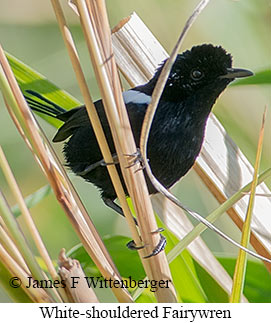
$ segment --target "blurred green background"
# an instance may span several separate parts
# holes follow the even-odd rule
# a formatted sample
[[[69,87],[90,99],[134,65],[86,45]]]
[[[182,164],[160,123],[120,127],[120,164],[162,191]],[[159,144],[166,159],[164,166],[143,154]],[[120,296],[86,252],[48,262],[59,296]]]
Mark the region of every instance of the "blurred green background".
[[[82,101],[69,59],[56,23],[50,1],[18,0],[0,0],[1,7],[0,16],[0,41],[5,50],[47,77],[51,81],[77,98]],[[234,56],[234,66],[246,68],[256,72],[271,67],[271,0],[213,0],[202,13],[188,34],[183,45],[183,50],[196,44],[209,43],[221,45]],[[271,117],[270,105],[271,101],[270,86],[244,86],[233,88],[228,88],[215,105],[214,112],[234,140],[253,165],[255,159],[257,140],[264,108],[267,104],[268,111],[261,170],[271,166],[271,129],[270,125]],[[106,0],[111,26],[112,27],[135,10],[169,53],[172,49],[186,20],[199,0]],[[37,164],[12,123],[1,97],[0,102],[0,143],[4,150],[24,195],[30,194],[47,183]],[[76,244],[78,240],[70,224],[58,204],[54,196],[50,195],[41,203],[32,209],[31,212],[52,257],[56,258],[61,248],[69,249]],[[103,205],[95,188],[70,174],[71,179],[78,191],[101,235],[129,233],[125,221]],[[174,191],[185,204],[204,215],[209,214],[218,204],[192,170],[182,181],[175,186]],[[75,38],[86,73],[93,98],[98,100],[99,94],[77,19],[72,10],[62,1]],[[211,232],[205,232],[203,237],[213,251],[219,253],[236,254],[237,250]],[[217,224],[221,229],[232,237],[239,240],[239,232],[225,215]],[[0,171],[0,186],[10,203],[15,203]],[[55,129],[40,119],[42,126],[49,138],[53,137]],[[54,145],[62,161],[61,145]]]

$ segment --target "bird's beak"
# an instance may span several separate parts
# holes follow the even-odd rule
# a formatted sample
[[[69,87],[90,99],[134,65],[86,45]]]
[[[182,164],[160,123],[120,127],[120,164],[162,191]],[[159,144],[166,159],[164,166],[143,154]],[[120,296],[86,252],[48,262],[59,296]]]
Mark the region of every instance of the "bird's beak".
[[[245,77],[252,76],[253,74],[254,73],[250,71],[245,69],[235,68],[227,68],[227,73],[224,75],[220,76],[221,79],[227,78],[228,79],[240,78]]]

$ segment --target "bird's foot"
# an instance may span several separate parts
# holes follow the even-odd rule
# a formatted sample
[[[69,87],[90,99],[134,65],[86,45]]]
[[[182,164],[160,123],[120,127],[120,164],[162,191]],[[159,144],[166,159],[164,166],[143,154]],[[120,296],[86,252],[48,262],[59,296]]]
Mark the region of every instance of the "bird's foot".
[[[166,243],[166,239],[161,233],[160,235],[160,240],[156,247],[153,249],[152,253],[144,257],[145,259],[156,255],[165,249]],[[134,241],[134,240],[130,241],[129,241],[126,246],[130,249],[133,250],[139,250],[145,247],[145,245],[139,246],[136,245]],[[152,232],[153,234],[162,232],[165,229],[161,228],[156,229],[158,230]]]
[[[139,250],[144,248],[145,247],[144,245],[140,246],[137,246],[134,241],[135,240],[130,240],[132,241],[129,241],[126,245],[128,249],[133,250]]]
[[[158,244],[154,249],[150,255],[143,257],[145,258],[149,258],[156,255],[160,252],[165,249],[166,243],[166,239],[161,233],[161,232],[165,230],[162,228],[158,228],[158,229],[150,233],[155,234],[160,232],[160,240]],[[115,201],[109,198],[103,197],[102,198],[103,200],[106,205],[121,215],[124,216],[124,214],[122,208],[114,202]],[[127,243],[127,247],[132,250],[137,250],[141,249],[145,247],[144,245],[140,246],[137,246],[133,240]],[[135,223],[138,227],[138,223],[136,218],[134,218]]]

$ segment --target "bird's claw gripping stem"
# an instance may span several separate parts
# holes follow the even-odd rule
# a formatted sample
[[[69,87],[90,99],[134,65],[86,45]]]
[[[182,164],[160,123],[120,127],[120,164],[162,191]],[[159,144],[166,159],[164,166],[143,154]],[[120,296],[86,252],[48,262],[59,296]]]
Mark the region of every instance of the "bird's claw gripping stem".
[[[156,255],[165,249],[166,243],[166,238],[161,234],[160,233],[160,238],[159,242],[155,248],[153,249],[152,253],[142,258],[149,258]],[[132,250],[139,250],[145,247],[144,245],[140,246],[136,246],[134,240],[127,242],[127,247]],[[158,229],[152,232],[152,234],[159,233],[165,230],[162,228],[158,228]]]
[[[126,168],[130,168],[134,166],[138,163],[140,164],[140,168],[135,171],[137,172],[144,169],[145,167],[145,165],[144,160],[142,156],[139,148],[137,148],[136,152],[132,154],[126,154],[124,155],[130,158],[131,158],[130,166],[129,164]]]

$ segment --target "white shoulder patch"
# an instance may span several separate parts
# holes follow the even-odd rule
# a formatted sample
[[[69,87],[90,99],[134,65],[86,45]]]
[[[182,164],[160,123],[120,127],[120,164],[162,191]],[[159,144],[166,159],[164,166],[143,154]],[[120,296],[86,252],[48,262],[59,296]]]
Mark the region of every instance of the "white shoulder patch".
[[[124,92],[123,93],[123,97],[125,104],[131,103],[138,104],[146,104],[148,105],[151,101],[151,96],[148,95],[142,92],[134,90],[129,90]]]

